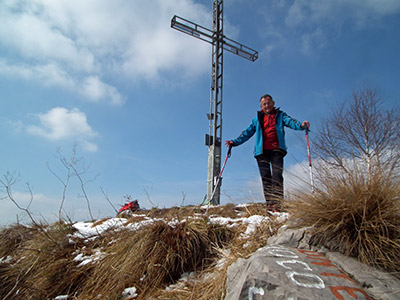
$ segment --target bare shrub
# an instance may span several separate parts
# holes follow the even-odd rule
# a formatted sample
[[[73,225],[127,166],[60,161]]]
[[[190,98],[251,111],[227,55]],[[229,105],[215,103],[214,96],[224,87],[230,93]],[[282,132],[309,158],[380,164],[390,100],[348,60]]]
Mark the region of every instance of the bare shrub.
[[[338,105],[333,108],[331,116],[327,118],[315,137],[314,150],[319,157],[327,164],[333,167],[337,170],[351,177],[358,165],[362,166],[362,172],[368,176],[368,178],[372,178],[375,173],[380,174],[384,173],[388,176],[397,176],[400,160],[400,117],[398,109],[392,109],[384,108],[382,100],[378,96],[376,91],[366,88],[354,93],[351,100]]]
[[[296,219],[297,226],[314,226],[313,245],[323,246],[358,258],[361,262],[395,272],[400,270],[400,196],[399,164],[400,160],[400,142],[399,111],[394,109],[384,109],[375,91],[365,89],[353,94],[351,102],[340,105],[333,110],[331,117],[327,119],[323,127],[317,134],[314,147],[315,152],[322,162],[314,165],[317,181],[317,185],[314,194],[297,193],[293,200],[286,203],[292,219]]]
[[[89,215],[92,220],[94,220],[91,209],[89,198],[86,191],[86,185],[89,183],[94,181],[100,174],[96,174],[92,179],[85,179],[85,174],[86,176],[90,167],[85,165],[82,158],[78,158],[76,154],[76,150],[77,144],[74,144],[69,159],[62,155],[61,149],[57,149],[57,153],[59,161],[66,170],[66,174],[64,177],[59,175],[51,168],[49,163],[47,163],[47,168],[58,180],[62,184],[63,188],[62,195],[60,203],[59,212],[59,221],[63,221],[63,213],[62,215],[63,208],[66,198],[66,193],[72,177],[76,177],[79,183],[82,194],[81,198],[84,198],[86,202]]]

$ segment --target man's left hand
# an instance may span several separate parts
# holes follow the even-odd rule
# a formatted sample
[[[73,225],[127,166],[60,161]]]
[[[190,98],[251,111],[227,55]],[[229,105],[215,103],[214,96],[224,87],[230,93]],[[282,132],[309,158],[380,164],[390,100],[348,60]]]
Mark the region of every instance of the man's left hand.
[[[304,121],[301,125],[302,128],[304,129],[308,129],[310,127],[310,123],[308,121]]]

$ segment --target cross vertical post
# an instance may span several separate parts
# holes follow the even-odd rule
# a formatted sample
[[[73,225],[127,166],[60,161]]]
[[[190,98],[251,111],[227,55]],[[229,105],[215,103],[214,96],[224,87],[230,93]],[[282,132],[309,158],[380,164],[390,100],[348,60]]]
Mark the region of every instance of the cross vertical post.
[[[222,101],[223,69],[223,5],[222,0],[213,2],[213,29],[212,60],[211,81],[210,112],[208,116],[209,120],[209,130],[208,141],[205,142],[208,147],[208,162],[207,185],[207,200],[215,205],[220,203],[220,185],[215,190],[215,185],[218,184],[217,181],[221,166],[221,155],[222,133]]]
[[[223,49],[254,62],[258,57],[258,52],[224,36],[223,31],[223,0],[214,0],[213,5],[213,29],[211,30],[175,15],[171,21],[171,27],[177,30],[212,44],[211,90],[210,101],[210,112],[207,116],[209,121],[209,132],[206,136],[205,142],[208,147],[207,197],[207,201],[215,205],[220,204],[220,189],[221,181],[218,179],[221,167],[222,124],[222,98],[223,76]]]

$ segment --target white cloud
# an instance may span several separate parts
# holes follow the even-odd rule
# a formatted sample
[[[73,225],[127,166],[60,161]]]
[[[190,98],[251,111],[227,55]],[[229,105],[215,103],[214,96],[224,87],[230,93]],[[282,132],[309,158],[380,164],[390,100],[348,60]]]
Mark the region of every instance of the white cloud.
[[[325,38],[321,28],[316,28],[314,31],[305,33],[301,37],[301,46],[300,50],[305,54],[312,53],[313,49],[313,47],[318,46],[316,47],[321,48],[325,46]]]
[[[400,12],[400,2],[397,0],[366,0],[361,2],[357,0],[341,0],[343,5],[347,5],[352,8],[362,10],[364,14],[371,16],[377,15],[380,16],[384,16],[396,14]]]
[[[55,107],[46,113],[37,115],[41,126],[31,125],[27,127],[27,132],[30,134],[54,141],[74,139],[79,140],[87,151],[94,152],[98,150],[97,145],[87,141],[99,135],[88,125],[86,114],[75,108],[70,110],[62,107]]]
[[[2,24],[0,31],[0,38],[2,43],[15,50],[27,59],[33,59],[37,61],[50,61],[55,60],[67,64],[78,70],[89,71],[93,70],[94,66],[94,58],[92,53],[76,44],[72,37],[53,27],[53,24],[46,15],[46,10],[40,10],[43,9],[34,1],[30,4],[22,2],[20,5],[25,10],[19,13],[15,13],[15,7],[11,7],[10,10],[1,10]]]
[[[50,86],[58,86],[70,88],[76,85],[72,78],[61,67],[54,63],[50,63],[45,65],[15,65],[9,64],[5,59],[0,59],[0,73],[11,77],[18,78],[22,78],[26,80],[33,80],[39,82],[43,85]]]
[[[307,26],[311,27],[320,22],[335,24],[340,25],[347,20],[361,26],[368,26],[368,20],[375,20],[390,15],[400,13],[400,2],[396,0],[367,0],[363,1],[355,0],[328,0],[324,1],[312,0],[296,0],[290,5],[286,19],[286,24],[293,27],[298,26]]]
[[[313,49],[326,47],[330,40],[340,37],[344,31],[355,30],[360,30],[370,27],[379,28],[382,18],[400,13],[400,1],[396,0],[367,0],[363,1],[355,0],[303,0],[285,1],[281,0],[278,2],[274,1],[270,4],[275,8],[270,11],[266,9],[261,12],[264,16],[265,22],[265,27],[262,34],[268,39],[269,48],[264,50],[266,54],[270,54],[270,50],[281,52],[282,49],[298,49],[304,54],[310,55],[314,53]],[[283,24],[280,22],[284,20]]]
[[[308,161],[303,161],[284,169],[284,185],[285,195],[289,195],[300,191],[309,192],[311,191],[311,181],[309,169],[308,165]],[[258,175],[254,179],[246,181],[244,186],[240,187],[240,190],[235,193],[239,194],[248,194],[248,201],[259,201],[263,202],[264,198],[262,184],[261,179]],[[230,187],[229,190],[231,191],[239,186],[236,185],[235,187]],[[313,173],[315,172],[313,169]]]
[[[123,102],[122,97],[115,87],[109,85],[103,82],[96,76],[90,76],[85,79],[82,85],[82,93],[88,97],[88,98],[93,100],[97,102],[103,98],[109,99],[112,104],[117,105],[121,105]]]
[[[140,5],[139,12],[135,24],[132,24],[133,31],[124,50],[122,67],[127,74],[134,77],[140,77],[150,80],[158,78],[162,72],[174,72],[179,71],[182,77],[195,74],[195,75],[210,71],[208,65],[210,53],[210,45],[170,28],[170,20],[175,14],[201,24],[211,27],[212,24],[210,12],[202,6],[195,4],[191,1],[183,0],[173,2],[162,1],[158,0],[149,5]],[[134,10],[138,10],[136,4]]]
[[[24,125],[22,121],[13,121],[3,117],[0,117],[0,126],[4,127],[4,131],[5,130],[14,134],[17,134],[21,133],[24,129]]]
[[[302,162],[295,164],[284,170],[284,177],[285,191],[289,193],[289,194],[298,191],[304,191],[308,192],[311,191],[311,182],[310,171],[308,161],[302,161]],[[315,172],[312,170],[313,174]],[[315,162],[312,163],[315,164]]]
[[[89,152],[97,152],[98,150],[98,145],[94,143],[91,143],[87,141],[83,140],[81,143],[84,150],[88,151]]]
[[[94,102],[99,102],[101,101],[108,102],[113,105],[120,105],[124,103],[123,98],[116,88],[104,82],[97,76],[89,76],[84,79],[83,80],[69,73],[61,66],[55,63],[51,63],[44,65],[10,65],[5,59],[0,59],[0,73],[15,78],[21,78],[28,81],[34,81],[42,85],[51,87],[56,86],[68,89],[69,90],[73,90],[82,95],[88,100]]]
[[[26,186],[21,186],[22,182],[17,182],[15,186],[12,186],[12,191],[13,197],[22,208],[28,208],[35,221],[39,222],[41,221],[51,223],[57,221],[59,216],[58,214],[61,203],[61,194],[50,194],[36,193],[34,190],[33,184],[31,185],[32,193],[28,192]],[[76,195],[80,195],[79,184],[77,187],[72,180],[68,187],[69,194],[63,206],[63,216],[73,220],[85,220],[89,219],[86,203]],[[0,211],[0,226],[9,225],[18,221],[22,224],[32,224],[31,220],[25,211],[21,210],[8,198],[4,192],[0,190],[0,205],[2,209]],[[103,212],[101,216],[104,217],[110,209],[101,203],[97,203],[96,208],[96,212],[93,208],[95,218],[100,216],[100,212]]]
[[[210,45],[185,35],[170,28],[170,19],[176,14],[208,27],[212,27],[210,7],[196,4],[191,0],[166,1],[162,0],[140,1],[109,0],[99,1],[92,0],[80,1],[60,0],[56,1],[44,0],[23,0],[19,1],[2,1],[0,8],[0,18],[2,22],[0,29],[0,46],[9,54],[0,61],[0,74],[31,80],[47,85],[67,87],[92,100],[106,99],[113,104],[122,104],[122,97],[117,89],[110,81],[113,75],[124,76],[126,80],[157,80],[165,72],[173,72],[183,79],[188,75],[196,75],[209,72]]]

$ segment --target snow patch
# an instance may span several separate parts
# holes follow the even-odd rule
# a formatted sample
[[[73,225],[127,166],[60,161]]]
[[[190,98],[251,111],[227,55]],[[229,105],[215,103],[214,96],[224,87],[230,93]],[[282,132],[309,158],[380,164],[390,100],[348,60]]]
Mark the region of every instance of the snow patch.
[[[85,256],[81,253],[78,254],[73,260],[73,261],[80,262],[78,265],[78,267],[84,266],[85,265],[89,263],[92,263],[104,257],[105,255],[106,254],[100,251],[102,250],[98,249],[93,249],[94,253],[93,254],[89,256]]]
[[[6,256],[8,257],[4,257],[0,258],[0,264],[3,263],[10,263],[12,261],[12,257],[10,256]]]
[[[79,231],[74,234],[75,237],[82,238],[89,238],[91,237],[100,235],[107,230],[111,228],[118,228],[123,226],[127,221],[127,219],[123,218],[113,218],[106,220],[100,224],[95,226],[93,222],[78,222],[72,225],[72,226]]]
[[[138,294],[136,292],[136,288],[134,287],[128,287],[130,288],[126,288],[122,293],[123,300],[124,299],[133,298],[138,296]]]
[[[270,220],[270,218],[268,217],[257,215],[253,215],[247,218],[244,218],[243,223],[244,224],[248,224],[246,231],[243,233],[241,235],[242,238],[246,238],[250,236],[250,235],[254,233],[256,226],[264,222],[266,222]]]

